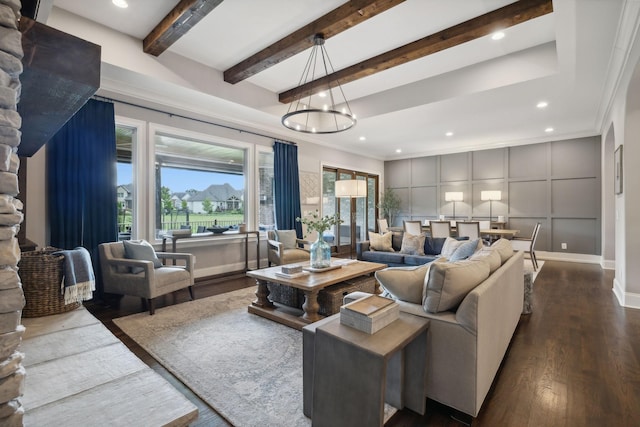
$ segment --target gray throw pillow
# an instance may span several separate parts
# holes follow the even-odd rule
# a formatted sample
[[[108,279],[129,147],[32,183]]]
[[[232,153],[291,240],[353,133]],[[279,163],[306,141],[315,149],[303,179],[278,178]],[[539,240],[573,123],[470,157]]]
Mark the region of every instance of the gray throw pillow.
[[[466,260],[462,261],[445,263],[439,262],[434,262],[424,280],[423,301],[423,308],[426,312],[435,313],[450,310],[455,308],[462,302],[466,295],[489,276],[489,263],[484,261],[477,261]]]
[[[295,249],[296,245],[297,235],[295,230],[276,230],[275,233],[277,241],[283,244],[284,249]]]
[[[465,242],[457,248],[449,258],[449,261],[458,261],[463,260],[468,258],[474,254],[478,248],[479,238],[474,240]]]
[[[152,245],[148,242],[144,240],[123,240],[125,257],[128,259],[152,261],[154,264],[154,268],[158,268],[162,266],[162,262],[158,258]],[[132,267],[131,272],[135,274],[142,272],[145,269],[141,267]]]
[[[425,236],[424,234],[416,235],[405,232],[403,235],[403,239],[401,248],[400,253],[404,254],[413,255],[424,256],[424,246]]]
[[[470,260],[482,259],[486,260],[489,264],[490,268],[490,272],[491,274],[501,266],[501,260],[500,253],[494,248],[487,247],[489,248],[484,248],[478,251],[471,256]]]
[[[501,237],[490,246],[499,252],[502,264],[508,260],[513,254],[513,248],[510,241]]]
[[[374,251],[391,252],[395,252],[392,246],[392,237],[393,233],[389,232],[382,234],[375,233],[370,231],[369,233],[370,249]]]
[[[399,300],[418,304],[422,304],[423,284],[432,262],[424,265],[416,267],[391,267],[376,271],[375,276],[386,292],[393,298]]]

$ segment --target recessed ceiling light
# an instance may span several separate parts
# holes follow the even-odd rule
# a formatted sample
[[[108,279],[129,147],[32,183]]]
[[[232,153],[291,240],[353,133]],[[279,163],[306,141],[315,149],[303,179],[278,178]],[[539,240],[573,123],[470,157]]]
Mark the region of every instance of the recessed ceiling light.
[[[360,136],[359,139],[361,141],[365,141],[366,139],[366,137],[364,136]]]
[[[400,153],[403,151],[400,149],[396,149],[395,151],[396,153]]]
[[[549,127],[545,129],[545,132],[549,133],[554,131],[554,128],[553,127]]]
[[[128,6],[128,4],[126,0],[112,0],[112,3],[116,6],[120,8],[127,8]]]
[[[327,96],[326,92],[322,91],[323,92],[319,92],[318,95],[319,97],[323,97],[323,98]]]
[[[545,101],[540,101],[536,106],[537,108],[542,109],[547,107],[548,105],[549,104]]]
[[[445,135],[448,137],[453,136],[453,132],[449,131],[448,133],[447,131]]]
[[[505,37],[505,33],[501,31],[500,31],[493,33],[491,37],[494,40],[499,40]]]

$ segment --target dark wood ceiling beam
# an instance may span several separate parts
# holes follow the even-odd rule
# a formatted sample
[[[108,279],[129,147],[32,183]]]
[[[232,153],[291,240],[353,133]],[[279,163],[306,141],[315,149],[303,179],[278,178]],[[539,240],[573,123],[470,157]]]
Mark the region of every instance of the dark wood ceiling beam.
[[[321,89],[326,89],[328,83],[338,81],[342,85],[385,70],[461,44],[487,35],[499,30],[504,29],[553,12],[552,0],[521,0],[431,35],[361,62],[321,78],[284,92],[279,95],[280,102],[288,103],[300,96],[304,97]]]
[[[143,40],[143,51],[154,56],[158,56],[171,46],[172,44],[185,34],[195,25],[220,4],[224,0],[181,0]]]
[[[282,39],[230,68],[224,72],[224,80],[229,83],[235,84],[309,48],[314,45],[314,38],[316,34],[322,34],[325,40],[401,3],[406,0],[352,0],[290,34]]]

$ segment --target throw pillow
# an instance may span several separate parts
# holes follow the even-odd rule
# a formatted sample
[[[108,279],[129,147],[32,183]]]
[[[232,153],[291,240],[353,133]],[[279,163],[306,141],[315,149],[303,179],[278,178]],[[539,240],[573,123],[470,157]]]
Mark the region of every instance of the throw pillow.
[[[402,244],[400,252],[403,254],[425,256],[424,247],[425,236],[424,234],[416,235],[405,232],[403,236]]]
[[[297,235],[295,230],[276,230],[275,233],[277,241],[283,244],[284,249],[295,249],[296,245]]]
[[[478,248],[479,239],[467,241],[458,246],[451,256],[449,257],[449,261],[458,261],[463,260],[468,258],[475,253]]]
[[[513,248],[509,240],[502,238],[500,238],[491,245],[491,247],[497,250],[500,255],[501,259],[501,264],[504,264],[513,254]]]
[[[423,292],[423,309],[428,312],[435,313],[450,310],[456,308],[471,290],[472,290],[489,276],[489,265],[487,262],[466,260],[462,261],[445,263],[432,263],[429,273],[425,276]]]
[[[376,251],[391,252],[395,252],[392,246],[392,232],[388,232],[383,234],[382,235],[374,232],[369,232],[370,249]]]
[[[490,268],[490,275],[501,266],[501,258],[499,252],[494,248],[483,248],[482,250],[478,251],[471,256],[470,260],[483,259],[487,260],[489,264]]]
[[[441,251],[441,255],[447,258],[450,258],[451,256],[459,246],[463,244],[465,242],[449,237],[447,237],[444,243]]]
[[[422,304],[422,298],[424,278],[428,273],[432,262],[424,265],[415,267],[391,267],[381,270],[375,271],[375,277],[384,289],[386,294],[395,299],[417,304]]]
[[[447,238],[441,238],[425,237],[424,251],[425,255],[440,255],[442,251],[443,246]]]
[[[154,268],[158,268],[162,266],[162,262],[158,258],[152,245],[144,240],[123,240],[124,248],[125,258],[129,259],[153,261]],[[131,267],[131,273],[136,274],[144,271],[144,268],[140,267]]]

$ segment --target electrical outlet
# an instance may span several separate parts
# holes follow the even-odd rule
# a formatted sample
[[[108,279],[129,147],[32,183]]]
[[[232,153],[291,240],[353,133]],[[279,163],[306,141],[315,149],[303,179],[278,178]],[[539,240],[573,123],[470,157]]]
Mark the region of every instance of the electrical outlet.
[[[561,243],[561,249],[566,250],[567,248],[567,243]]]

